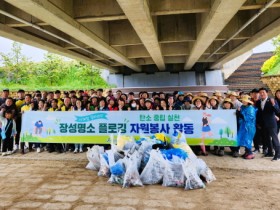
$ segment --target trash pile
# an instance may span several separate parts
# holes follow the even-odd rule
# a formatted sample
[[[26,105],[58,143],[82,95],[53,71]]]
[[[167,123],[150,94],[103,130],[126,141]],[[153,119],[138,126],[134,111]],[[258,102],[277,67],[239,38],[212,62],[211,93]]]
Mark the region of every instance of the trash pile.
[[[197,157],[189,146],[186,141],[185,134],[175,131],[171,139],[170,143],[168,143],[165,135],[161,133],[150,136],[152,137],[143,136],[137,141],[128,136],[123,136],[119,133],[115,143],[114,141],[114,137],[110,135],[111,143],[111,149],[105,151],[103,146],[96,145],[91,148],[88,148],[87,155],[89,162],[86,167],[88,169],[98,171],[98,176],[103,176],[109,178],[108,182],[112,184],[117,184],[123,187],[139,186],[155,184],[162,184],[162,186],[171,187],[183,187],[187,190],[194,189],[205,188],[205,184],[217,180],[211,170],[202,159],[197,158]]]

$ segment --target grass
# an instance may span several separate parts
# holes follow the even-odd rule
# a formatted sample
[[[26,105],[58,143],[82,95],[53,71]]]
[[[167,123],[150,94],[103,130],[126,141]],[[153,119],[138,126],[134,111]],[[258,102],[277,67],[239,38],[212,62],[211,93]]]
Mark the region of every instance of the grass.
[[[37,90],[44,91],[65,90],[65,91],[76,90],[80,89],[85,90],[101,88],[110,88],[110,86],[103,86],[105,87],[99,86],[81,85],[73,85],[69,84],[58,86],[53,86],[35,85],[18,85],[20,84],[6,85],[0,84],[0,90],[7,88],[11,91],[18,91],[19,89],[23,89],[26,91],[33,91]]]

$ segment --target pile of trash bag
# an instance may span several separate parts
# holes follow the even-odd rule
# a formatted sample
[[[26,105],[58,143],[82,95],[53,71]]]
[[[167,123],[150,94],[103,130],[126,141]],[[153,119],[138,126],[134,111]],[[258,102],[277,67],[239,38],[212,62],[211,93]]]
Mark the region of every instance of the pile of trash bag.
[[[198,158],[193,152],[187,143],[185,136],[183,133],[175,131],[169,144],[164,134],[156,134],[150,137],[142,135],[140,139],[136,141],[128,136],[123,136],[119,133],[115,142],[114,136],[110,135],[111,143],[111,149],[105,151],[103,146],[96,145],[91,148],[88,148],[87,155],[89,162],[86,167],[88,169],[98,171],[98,176],[103,176],[109,178],[108,182],[112,184],[117,184],[125,188],[133,186],[139,186],[155,184],[162,184],[162,186],[171,187],[180,187],[186,190],[205,188],[205,184],[217,180],[211,170],[203,160]]]

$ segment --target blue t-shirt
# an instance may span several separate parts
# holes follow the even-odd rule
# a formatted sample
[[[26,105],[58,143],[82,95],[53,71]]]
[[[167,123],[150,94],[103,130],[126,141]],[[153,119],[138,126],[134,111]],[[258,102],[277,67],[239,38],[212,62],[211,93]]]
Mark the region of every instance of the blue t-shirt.
[[[41,121],[37,121],[35,124],[36,127],[38,128],[42,128],[43,127],[43,123]]]

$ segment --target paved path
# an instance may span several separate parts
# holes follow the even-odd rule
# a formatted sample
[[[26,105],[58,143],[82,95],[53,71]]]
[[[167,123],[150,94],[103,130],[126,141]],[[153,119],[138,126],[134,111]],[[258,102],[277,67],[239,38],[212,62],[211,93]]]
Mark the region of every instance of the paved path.
[[[64,154],[48,153],[44,152],[39,154],[32,152],[24,155],[18,154],[0,158],[0,209],[55,209],[59,210],[66,209],[84,210],[89,209],[251,209],[278,209],[280,186],[280,162],[271,162],[270,159],[263,158],[259,155],[253,160],[234,159],[230,156],[218,157],[211,155],[203,158],[212,169],[218,180],[210,184],[205,189],[199,190],[187,191],[177,188],[169,188],[156,185],[123,189],[119,186],[112,186],[107,183],[107,178],[96,176],[97,172],[91,171],[85,169],[87,162],[85,153],[79,154],[68,153]]]

